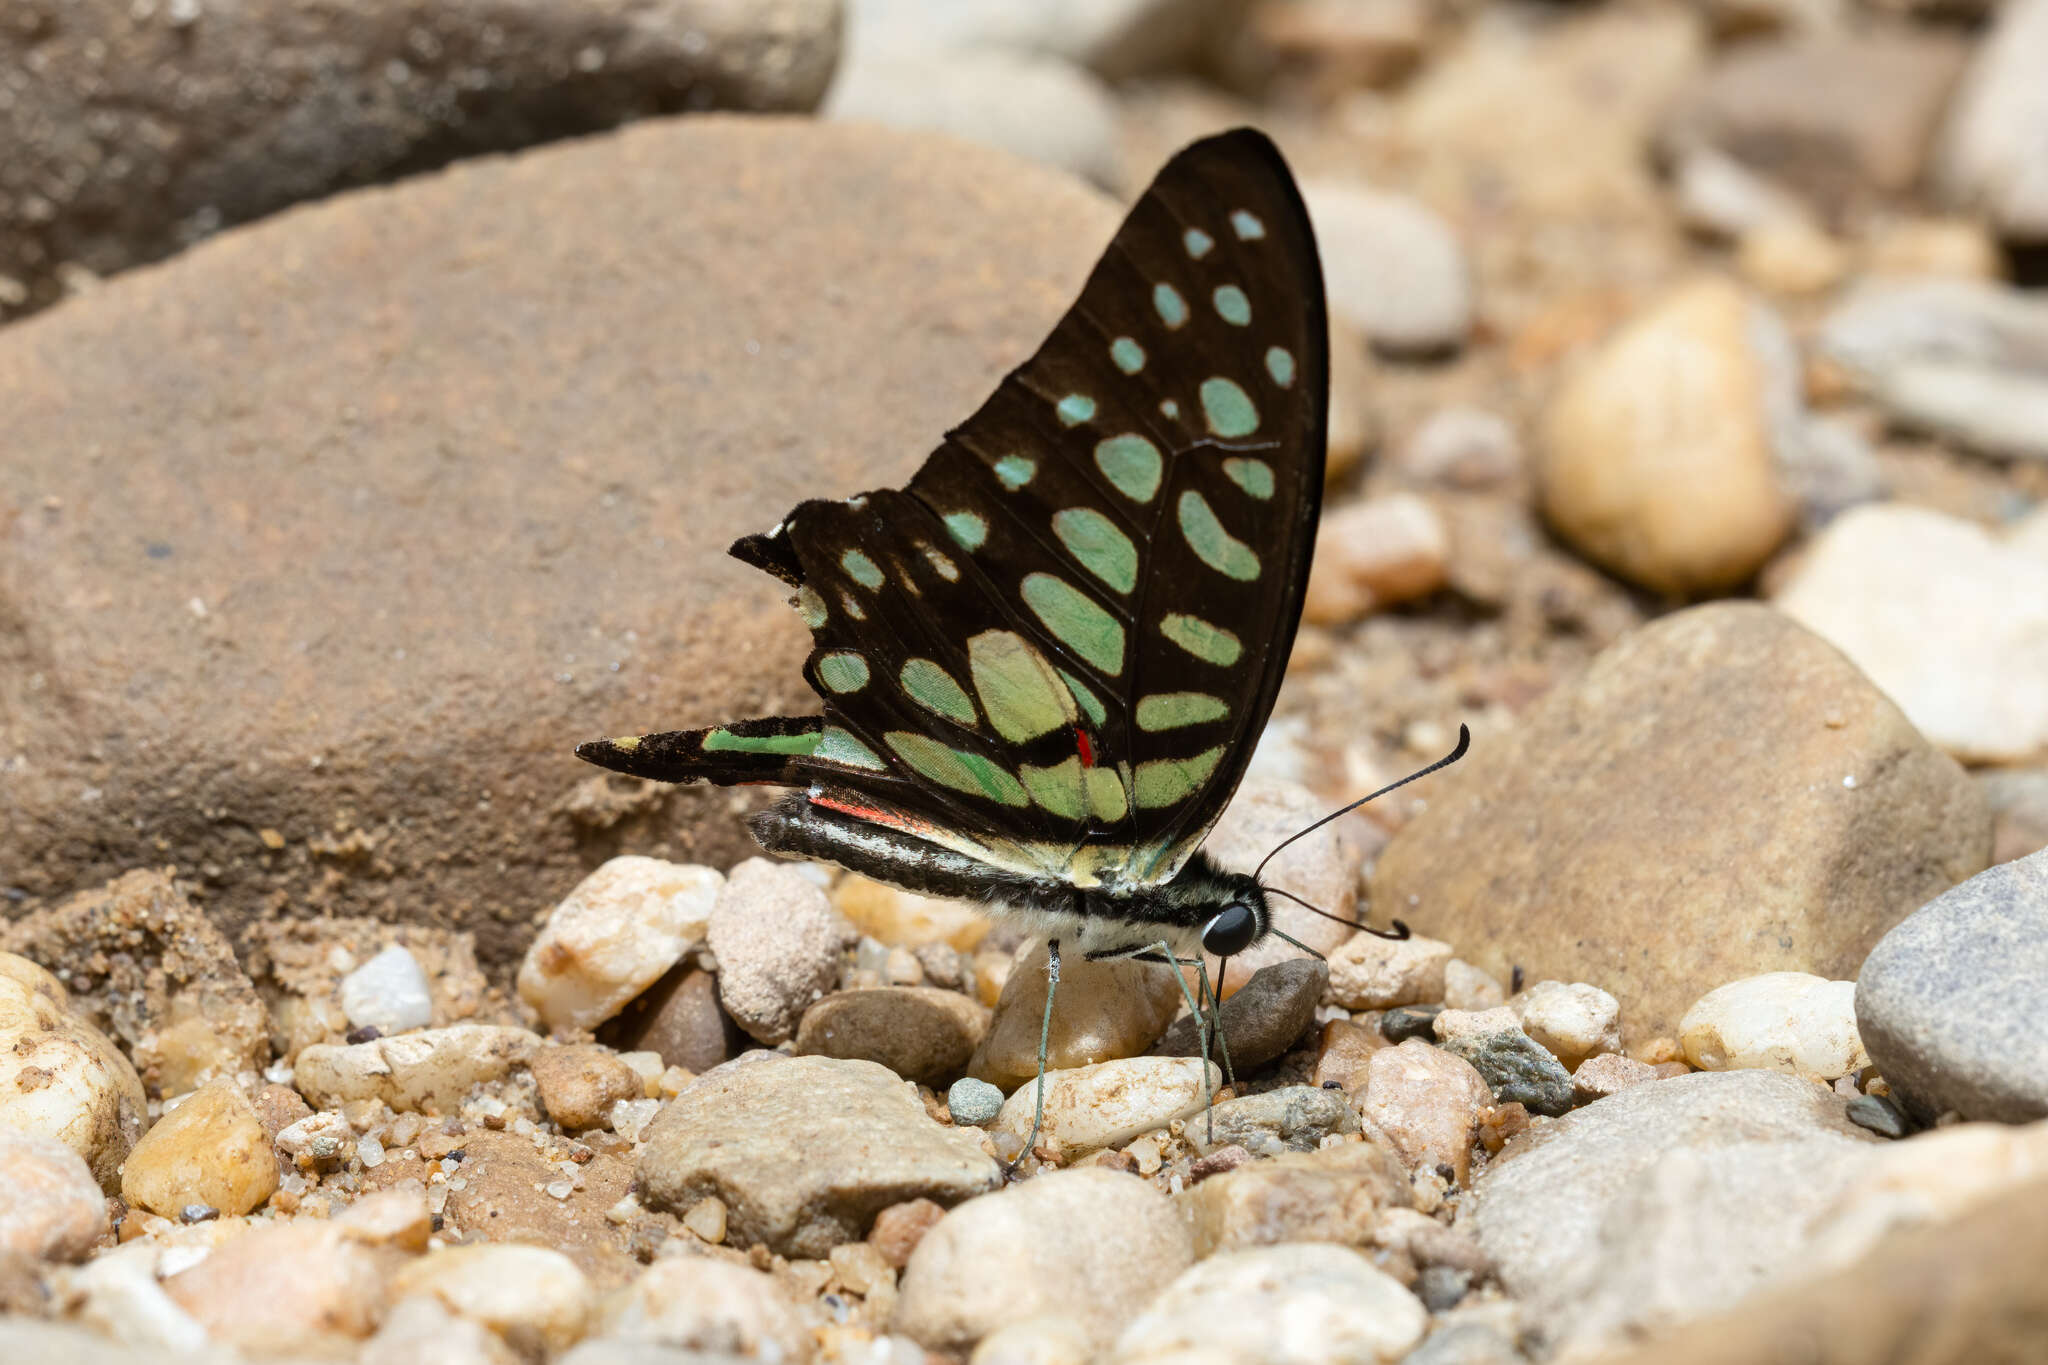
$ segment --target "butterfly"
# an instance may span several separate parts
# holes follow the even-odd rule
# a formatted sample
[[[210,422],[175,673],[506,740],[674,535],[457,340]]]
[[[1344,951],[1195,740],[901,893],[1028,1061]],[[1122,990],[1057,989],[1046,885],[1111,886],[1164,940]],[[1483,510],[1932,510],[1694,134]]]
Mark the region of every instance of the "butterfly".
[[[1062,940],[1094,959],[1226,960],[1274,932],[1266,890],[1254,875],[1222,869],[1198,847],[1236,789],[1276,700],[1298,623],[1323,494],[1328,383],[1327,328],[1321,266],[1309,217],[1284,159],[1264,134],[1243,128],[1195,142],[1174,156],[1140,197],[1052,333],[928,458],[906,486],[801,503],[770,531],[741,538],[729,552],[785,582],[814,641],[804,671],[823,712],[583,743],[578,756],[612,770],[658,781],[770,784],[796,789],[752,818],[754,838],[771,852],[829,861],[914,892],[977,901],[1048,936],[1055,982]]]

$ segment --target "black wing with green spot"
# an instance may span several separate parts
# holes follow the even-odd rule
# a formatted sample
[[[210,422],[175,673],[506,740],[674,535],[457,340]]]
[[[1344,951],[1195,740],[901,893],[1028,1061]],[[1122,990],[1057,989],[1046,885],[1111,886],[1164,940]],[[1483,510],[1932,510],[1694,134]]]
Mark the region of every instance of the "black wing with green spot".
[[[1004,865],[1130,881],[1163,880],[1191,853],[1235,789],[1273,705],[1296,628],[1319,511],[1326,422],[1327,340],[1320,267],[1308,219],[1284,160],[1263,135],[1244,129],[1195,143],[1173,159],[1139,200],[1070,309],[1036,353],[934,452],[906,488],[799,505],[773,532],[739,541],[733,553],[789,582],[816,641],[805,675],[827,704],[810,755],[780,752],[786,720],[638,739],[671,757],[664,772],[627,768],[671,780],[778,781],[808,786],[840,813],[884,804],[906,826],[955,832]],[[617,741],[578,751],[607,766],[629,767]],[[757,746],[744,762],[705,738]]]

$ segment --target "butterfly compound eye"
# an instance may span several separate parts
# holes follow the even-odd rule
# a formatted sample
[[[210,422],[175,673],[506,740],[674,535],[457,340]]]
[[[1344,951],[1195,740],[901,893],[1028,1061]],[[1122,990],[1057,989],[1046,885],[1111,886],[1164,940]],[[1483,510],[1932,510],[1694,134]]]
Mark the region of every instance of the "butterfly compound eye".
[[[1243,903],[1235,903],[1225,907],[1205,928],[1202,940],[1204,950],[1220,957],[1229,957],[1245,950],[1251,943],[1257,932],[1257,920],[1251,908]]]

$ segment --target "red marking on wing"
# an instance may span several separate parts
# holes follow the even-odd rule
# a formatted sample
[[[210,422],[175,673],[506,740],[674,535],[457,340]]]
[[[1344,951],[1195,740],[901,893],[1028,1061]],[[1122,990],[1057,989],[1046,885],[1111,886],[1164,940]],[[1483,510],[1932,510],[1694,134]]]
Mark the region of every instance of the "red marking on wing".
[[[1077,726],[1075,732],[1078,753],[1084,768],[1092,768],[1094,764],[1094,753],[1092,743],[1086,731]]]
[[[898,812],[886,809],[861,805],[825,794],[809,797],[810,803],[888,827],[915,833],[920,833],[929,828],[928,824],[908,818]]]

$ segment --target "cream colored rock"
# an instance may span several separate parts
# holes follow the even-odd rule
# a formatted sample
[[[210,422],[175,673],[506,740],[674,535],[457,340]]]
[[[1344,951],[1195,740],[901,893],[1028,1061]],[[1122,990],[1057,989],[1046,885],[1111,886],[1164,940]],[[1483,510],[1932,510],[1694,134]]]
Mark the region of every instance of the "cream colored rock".
[[[350,1101],[379,1100],[402,1112],[451,1113],[474,1086],[499,1079],[530,1060],[543,1041],[525,1029],[490,1025],[459,1025],[349,1045],[320,1044],[304,1049],[297,1058],[293,1080],[306,1099],[320,1108],[337,1108]]]
[[[100,1336],[139,1352],[152,1352],[171,1357],[198,1352],[211,1344],[207,1327],[171,1297],[157,1278],[157,1271],[164,1249],[154,1238],[134,1241],[96,1256],[71,1274],[67,1285],[73,1304],[72,1315]]]
[[[856,873],[847,873],[835,883],[830,893],[833,906],[861,932],[887,945],[918,946],[942,942],[962,952],[973,952],[992,928],[991,920],[967,902],[919,895],[877,882]]]
[[[1430,1315],[1416,1296],[1354,1249],[1323,1243],[1293,1243],[1217,1254],[1181,1274],[1124,1331],[1111,1358],[1115,1365],[1187,1365],[1191,1362],[1226,1361],[1247,1365],[1393,1365],[1421,1341]]]
[[[430,1297],[455,1316],[484,1325],[511,1341],[527,1343],[557,1354],[576,1342],[583,1334],[595,1304],[595,1291],[582,1271],[565,1254],[549,1248],[508,1243],[446,1247],[404,1265],[390,1280],[389,1295],[396,1300],[412,1294]]]
[[[1097,1168],[1056,1171],[958,1206],[924,1236],[905,1268],[891,1327],[933,1350],[960,1352],[1006,1325],[1054,1314],[1073,1320],[1097,1350],[1106,1347],[1142,1305],[1193,1262],[1189,1229],[1168,1198],[1143,1180]]]
[[[1442,1001],[1445,989],[1445,973],[1454,951],[1449,943],[1419,935],[1396,941],[1363,931],[1355,934],[1329,958],[1330,979],[1326,998],[1349,1010],[1380,1010],[1411,1004]]]
[[[1774,420],[1798,414],[1796,358],[1777,321],[1726,280],[1705,279],[1668,295],[1610,339],[1552,395],[1540,421],[1536,470],[1543,513],[1562,536],[1590,560],[1631,581],[1666,594],[1702,594],[1726,591],[1752,577],[1792,530],[1795,506],[1780,480],[1774,450]]]
[[[1044,1115],[1036,1145],[1072,1157],[1124,1143],[1140,1134],[1201,1113],[1205,1103],[1204,1064],[1199,1058],[1141,1057],[1116,1060],[1074,1069],[1046,1072],[1044,1088]],[[1021,1140],[1031,1129],[1037,1084],[1031,1080],[1012,1093],[990,1127],[991,1131],[1012,1133]],[[1222,1085],[1221,1069],[1213,1062],[1207,1066],[1208,1091]]]
[[[2018,762],[2048,745],[2048,560],[2028,550],[2024,541],[2009,543],[1970,522],[1927,508],[1883,503],[1851,510],[1827,526],[1775,599],[1779,607],[1839,648],[1893,699],[1926,737],[1960,759],[1994,762]]]
[[[707,941],[718,962],[717,984],[720,1002],[734,1021],[759,1042],[773,1046],[793,1037],[805,1009],[837,983],[840,951],[856,938],[852,926],[834,910],[823,891],[792,867],[752,857],[735,866],[712,907]]]
[[[1322,520],[1303,606],[1303,620],[1312,624],[1336,625],[1348,623],[1378,609],[1428,595],[1446,584],[1450,548],[1449,535],[1441,517],[1427,501],[1413,494],[1397,493],[1345,505],[1328,512]]]
[[[1376,1051],[1368,1061],[1366,1088],[1355,1098],[1361,1118],[1389,1136],[1412,1171],[1430,1170],[1442,1163],[1450,1167],[1458,1184],[1468,1178],[1478,1115],[1495,1102],[1487,1083],[1468,1061],[1414,1037],[1395,1047]]]
[[[426,1251],[433,1228],[433,1215],[429,1208],[425,1190],[414,1181],[393,1188],[377,1191],[361,1197],[334,1221],[354,1240],[370,1247],[388,1247],[414,1254]]]
[[[1067,1069],[1140,1055],[1165,1033],[1182,1003],[1182,994],[1171,973],[1155,965],[1124,961],[1090,962],[1078,952],[1064,950],[1047,1057],[1048,1068]],[[1042,939],[1021,947],[1003,984],[990,1024],[968,1065],[968,1073],[1008,1091],[1034,1076],[1048,981],[1048,952]]]
[[[221,1246],[205,1259],[166,1278],[162,1287],[173,1301],[202,1325],[213,1339],[256,1355],[344,1356],[373,1331],[386,1303],[385,1288],[388,1275],[405,1258],[395,1250],[367,1245],[340,1223],[303,1219],[255,1229]]]
[[[780,1283],[763,1272],[702,1257],[685,1256],[657,1260],[624,1289],[608,1298],[601,1307],[597,1338],[656,1344],[681,1350],[724,1352],[756,1360],[779,1360],[795,1365],[812,1360],[815,1343],[800,1312]]]
[[[990,1333],[978,1343],[969,1359],[969,1365],[1092,1365],[1096,1354],[1086,1331],[1071,1318],[1054,1314],[1008,1324]]]
[[[1577,1067],[1590,1055],[1619,1052],[1622,1048],[1619,1004],[1610,993],[1588,984],[1548,980],[1536,982],[1508,1003],[1525,1032],[1569,1069]]]
[[[1582,1104],[1608,1097],[1631,1086],[1659,1079],[1659,1070],[1650,1064],[1616,1053],[1602,1053],[1590,1057],[1581,1063],[1573,1073],[1573,1094],[1575,1102]]]
[[[592,1028],[605,1021],[670,968],[689,949],[705,940],[711,909],[726,878],[711,868],[630,855],[612,858],[589,875],[558,905],[524,957],[517,979],[519,993],[552,1029]]]
[[[104,1191],[118,1190],[120,1165],[143,1130],[147,1103],[141,1083],[132,1065],[107,1037],[71,1011],[67,992],[54,976],[25,958],[0,952],[0,1130],[56,1139],[83,1157]]]
[[[1828,1265],[1848,1265],[1893,1230],[1919,1228],[1961,1217],[2024,1184],[2048,1176],[2048,1119],[2031,1124],[1969,1123],[1933,1129],[1875,1149],[1863,1164],[1862,1177],[1814,1220],[1811,1230],[1817,1260]]]
[[[1443,1002],[1448,1009],[1476,1011],[1499,1007],[1507,1002],[1505,987],[1489,973],[1461,959],[1453,958],[1446,964],[1445,971]]]
[[[356,1365],[521,1365],[521,1357],[498,1335],[480,1323],[455,1316],[431,1297],[415,1296],[397,1301],[375,1333],[356,1357]]]
[[[1991,281],[2001,277],[2005,266],[1997,241],[1981,223],[1967,219],[1903,219],[1882,224],[1866,247],[1864,266],[1872,274],[1902,276],[1932,275]]]
[[[1852,266],[1849,253],[1842,243],[1806,218],[1791,218],[1764,223],[1743,233],[1738,246],[1736,267],[1749,282],[1770,293],[1792,296],[1818,294],[1834,287],[1844,279]]]
[[[1344,1142],[1313,1152],[1283,1154],[1273,1159],[1250,1162],[1201,1181],[1174,1196],[1192,1231],[1198,1259],[1218,1251],[1278,1243],[1314,1241],[1360,1246],[1370,1241],[1388,1209],[1408,1209],[1414,1200],[1407,1169],[1393,1153],[1373,1141]]]
[[[82,1261],[107,1229],[107,1204],[89,1168],[74,1150],[54,1138],[0,1129],[0,1233],[0,1262],[13,1255],[32,1261]]]
[[[124,1167],[121,1192],[127,1203],[173,1219],[189,1206],[207,1206],[229,1216],[243,1215],[262,1205],[278,1187],[278,1172],[270,1138],[250,1101],[232,1081],[215,1081],[195,1092],[163,1116],[134,1147]]]
[[[1761,1069],[1780,1071],[1829,1082],[1871,1064],[1857,1032],[1853,981],[1834,981],[1800,972],[1773,972],[1731,982],[1706,994],[1687,1012],[1680,1024],[1680,1039],[1687,1061],[1698,1069],[1710,1071]]]

